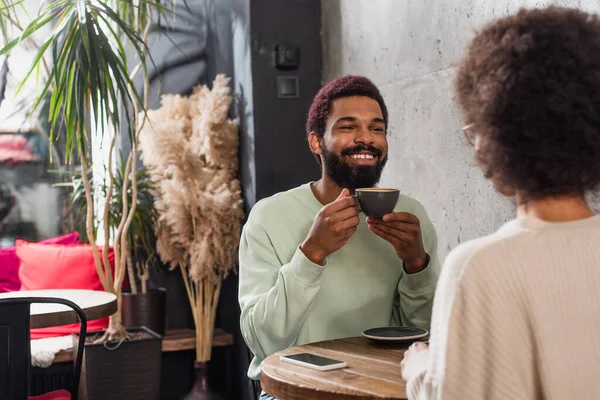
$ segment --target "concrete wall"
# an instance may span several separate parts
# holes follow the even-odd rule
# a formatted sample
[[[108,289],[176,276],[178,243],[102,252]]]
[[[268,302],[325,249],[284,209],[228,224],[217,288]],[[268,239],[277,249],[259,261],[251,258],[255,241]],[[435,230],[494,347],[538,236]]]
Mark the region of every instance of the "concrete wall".
[[[231,12],[232,24],[232,44],[234,73],[235,113],[239,122],[239,137],[240,142],[239,151],[239,172],[244,200],[247,209],[256,202],[256,188],[255,155],[254,144],[255,138],[253,102],[253,87],[251,63],[250,10],[250,0],[232,0]]]
[[[424,204],[438,231],[441,258],[460,242],[492,232],[514,215],[512,202],[495,193],[491,185],[483,178],[472,157],[472,150],[463,144],[461,128],[462,124],[453,101],[453,85],[454,69],[475,29],[492,19],[516,11],[520,8],[558,4],[596,12],[600,11],[600,3],[596,0],[564,1],[514,0],[322,0],[322,27],[324,59],[324,77],[326,81],[345,74],[360,74],[371,78],[379,87],[387,103],[390,114],[390,158],[380,185],[400,188],[402,192],[418,199]]]

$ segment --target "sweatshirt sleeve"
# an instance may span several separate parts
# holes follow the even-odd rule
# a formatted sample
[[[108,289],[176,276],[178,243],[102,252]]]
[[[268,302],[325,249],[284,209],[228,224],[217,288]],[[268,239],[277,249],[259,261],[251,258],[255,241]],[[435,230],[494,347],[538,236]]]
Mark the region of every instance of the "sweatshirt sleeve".
[[[506,273],[505,265],[486,258],[470,256],[473,252],[464,247],[448,256],[443,268],[435,298],[428,360],[423,369],[411,377],[407,375],[407,395],[410,400],[442,399],[446,400],[473,399],[531,399],[540,397],[536,391],[534,361],[535,350],[526,315],[526,307],[522,304],[517,282]]]
[[[440,271],[440,267],[438,255],[438,242],[436,230],[421,205],[414,214],[419,218],[421,229],[424,249],[429,257],[429,262],[426,268],[418,273],[412,274],[403,273],[398,286],[399,302],[400,324],[407,326],[416,326],[429,329],[436,285]]]
[[[298,247],[290,261],[284,264],[279,260],[269,236],[260,226],[246,224],[242,233],[239,252],[239,300],[241,308],[241,331],[247,345],[258,359],[263,359],[276,352],[294,345],[301,327],[305,322],[312,304],[319,290],[324,267],[311,262]]]

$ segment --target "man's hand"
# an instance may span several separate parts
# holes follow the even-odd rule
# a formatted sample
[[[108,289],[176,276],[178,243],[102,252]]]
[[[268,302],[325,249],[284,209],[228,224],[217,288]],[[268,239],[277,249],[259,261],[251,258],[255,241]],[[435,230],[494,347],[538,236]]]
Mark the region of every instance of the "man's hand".
[[[424,249],[421,234],[420,223],[417,217],[413,214],[401,212],[395,212],[386,215],[381,219],[368,218],[367,221],[369,229],[376,234],[392,244],[399,258],[403,260],[405,271],[410,274],[419,272],[427,266],[428,261],[428,257]]]
[[[358,211],[356,207],[356,201],[353,197],[349,197],[349,193],[348,189],[343,189],[338,198],[333,202],[322,208],[314,219],[311,229],[307,237],[300,247],[308,259],[317,264],[322,265],[326,257],[342,247],[356,231],[359,223]]]
[[[404,354],[404,357],[401,363],[402,378],[407,382],[414,378],[427,368],[428,356],[429,351],[428,345],[422,342],[414,342]]]

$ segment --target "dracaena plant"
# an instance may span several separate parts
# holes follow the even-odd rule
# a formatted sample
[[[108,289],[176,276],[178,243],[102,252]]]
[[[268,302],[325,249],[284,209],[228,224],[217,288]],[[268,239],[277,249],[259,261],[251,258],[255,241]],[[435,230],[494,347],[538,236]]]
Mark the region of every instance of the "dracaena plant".
[[[156,247],[156,231],[159,216],[155,204],[153,193],[156,188],[156,182],[150,178],[147,168],[139,168],[136,174],[137,198],[133,220],[127,233],[130,250],[126,261],[126,265],[130,288],[133,293],[147,293],[147,286],[151,268],[157,260]],[[122,213],[124,200],[123,195],[123,187],[131,178],[125,179],[125,163],[123,159],[114,174],[112,197],[108,198],[108,183],[106,179],[95,182],[91,169],[87,172],[94,198],[106,199],[109,206],[107,217],[108,221],[95,219],[94,232],[98,232],[99,228],[108,227],[110,236],[114,236],[123,217]],[[68,176],[67,182],[54,184],[55,187],[66,187],[71,189],[68,201],[68,211],[64,217],[73,221],[72,228],[85,234],[85,218],[87,211],[86,193],[81,172],[55,170],[50,172]],[[125,201],[129,204],[133,203],[131,184],[129,185]]]
[[[128,337],[121,320],[120,305],[121,290],[127,271],[127,261],[130,256],[131,240],[130,230],[135,223],[138,193],[137,170],[137,153],[139,133],[147,121],[145,111],[148,103],[149,87],[146,65],[152,61],[148,54],[146,43],[151,30],[158,20],[173,10],[173,0],[57,0],[42,2],[35,13],[25,9],[23,0],[0,0],[0,31],[3,40],[0,56],[7,56],[25,41],[34,42],[38,50],[25,80],[38,78],[39,95],[33,103],[32,111],[39,107],[47,93],[51,93],[48,116],[51,142],[60,132],[65,135],[63,153],[67,164],[79,158],[84,172],[88,170],[91,163],[90,144],[92,133],[101,137],[107,132],[111,133],[103,143],[110,142],[105,199],[105,203],[95,204],[89,174],[83,173],[81,177],[86,205],[86,234],[92,246],[97,273],[105,290],[117,294],[119,311],[111,316],[109,327],[101,340],[116,340]],[[114,271],[110,266],[108,259],[108,246],[103,246],[101,252],[96,244],[95,215],[104,223],[104,243],[109,243],[111,202],[117,188],[121,193],[121,211],[113,216],[119,220],[114,231]],[[131,142],[131,153],[123,162],[120,186],[115,184],[115,174],[112,165],[116,139],[119,134],[128,135]],[[137,91],[133,83],[134,76],[143,73],[143,90]],[[49,32],[40,40],[40,32]],[[125,132],[120,132],[123,126],[127,127]]]

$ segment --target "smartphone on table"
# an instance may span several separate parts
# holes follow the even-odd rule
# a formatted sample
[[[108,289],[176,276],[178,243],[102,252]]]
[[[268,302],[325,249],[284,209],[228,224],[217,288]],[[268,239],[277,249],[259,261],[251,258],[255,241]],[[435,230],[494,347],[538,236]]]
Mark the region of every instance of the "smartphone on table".
[[[309,353],[300,353],[296,354],[281,356],[280,359],[282,362],[286,362],[321,371],[326,371],[330,370],[343,368],[347,367],[347,363],[343,361],[332,359]]]

